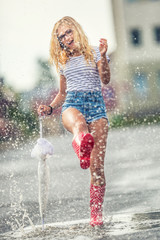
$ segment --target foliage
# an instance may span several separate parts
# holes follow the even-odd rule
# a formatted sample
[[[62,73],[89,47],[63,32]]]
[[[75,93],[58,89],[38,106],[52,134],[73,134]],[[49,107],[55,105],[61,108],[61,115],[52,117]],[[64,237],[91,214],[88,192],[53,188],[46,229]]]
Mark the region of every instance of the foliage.
[[[38,126],[38,122],[37,117],[35,113],[30,111],[31,112],[24,112],[22,108],[21,110],[20,103],[20,97],[17,93],[16,102],[16,104],[13,104],[13,105],[9,107],[8,112],[8,117],[14,125],[18,126],[19,131],[20,129],[20,134],[22,137],[26,137],[30,135],[33,135],[37,133]]]
[[[46,61],[40,58],[37,60],[38,68],[38,84],[37,82],[38,87],[42,88],[44,87],[51,88],[55,87],[56,81],[54,74],[52,72],[51,65]]]
[[[154,114],[138,115],[139,114],[122,115],[114,115],[111,119],[110,124],[111,128],[124,127],[130,126],[145,125],[150,125],[158,123],[160,123],[160,115],[156,113]]]

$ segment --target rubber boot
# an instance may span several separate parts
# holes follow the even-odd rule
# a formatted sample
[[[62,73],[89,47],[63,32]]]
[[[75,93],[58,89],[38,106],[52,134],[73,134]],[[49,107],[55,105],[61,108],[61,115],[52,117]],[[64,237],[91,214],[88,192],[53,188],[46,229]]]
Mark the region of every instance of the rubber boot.
[[[81,168],[86,169],[90,167],[90,155],[94,145],[94,141],[93,136],[89,133],[84,134],[83,132],[82,132],[73,139],[72,144],[74,150],[80,160],[80,164]]]
[[[101,186],[95,186],[91,184],[90,189],[90,204],[91,216],[90,225],[94,227],[95,226],[102,226],[103,224],[103,218],[102,213],[103,207],[103,203],[105,192],[105,185]]]

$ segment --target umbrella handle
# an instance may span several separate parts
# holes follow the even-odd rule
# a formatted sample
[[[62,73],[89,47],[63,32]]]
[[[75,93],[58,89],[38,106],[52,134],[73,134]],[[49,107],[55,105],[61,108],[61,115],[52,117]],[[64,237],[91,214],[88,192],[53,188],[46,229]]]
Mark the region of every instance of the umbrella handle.
[[[42,138],[43,132],[43,127],[42,123],[43,117],[41,116],[39,116],[39,120],[40,134],[40,138]]]

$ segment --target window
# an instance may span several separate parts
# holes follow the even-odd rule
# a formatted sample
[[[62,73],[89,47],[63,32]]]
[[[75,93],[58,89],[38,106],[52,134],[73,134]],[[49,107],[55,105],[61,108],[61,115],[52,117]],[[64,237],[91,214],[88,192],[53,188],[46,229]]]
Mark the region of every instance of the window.
[[[156,81],[157,79],[156,83],[158,88],[160,88],[160,70],[159,70],[156,75]]]
[[[156,2],[160,1],[160,0],[126,0],[126,2],[130,3],[139,2],[145,2],[146,4],[147,1],[150,2],[154,2],[158,1]]]
[[[127,0],[127,2],[132,3],[132,2],[136,2],[138,0]]]
[[[141,31],[140,30],[135,28],[136,29],[132,29],[130,32],[130,37],[132,45],[137,46],[141,45]]]
[[[138,72],[134,74],[134,88],[137,94],[139,94],[141,96],[145,96],[147,92],[147,84],[148,86],[147,79],[147,75],[144,73]]]
[[[154,38],[156,42],[160,44],[160,26],[156,26],[154,29]]]

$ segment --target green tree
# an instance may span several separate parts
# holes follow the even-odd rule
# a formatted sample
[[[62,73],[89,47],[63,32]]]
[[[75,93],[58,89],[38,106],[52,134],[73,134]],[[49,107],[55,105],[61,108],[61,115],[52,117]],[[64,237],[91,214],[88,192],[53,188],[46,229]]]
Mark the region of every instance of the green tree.
[[[51,65],[46,60],[38,59],[37,64],[38,62],[38,84],[37,84],[39,88],[46,88],[51,89],[52,87],[52,89],[56,87],[56,79],[52,71]]]

